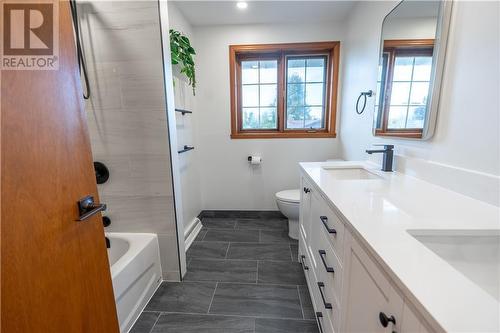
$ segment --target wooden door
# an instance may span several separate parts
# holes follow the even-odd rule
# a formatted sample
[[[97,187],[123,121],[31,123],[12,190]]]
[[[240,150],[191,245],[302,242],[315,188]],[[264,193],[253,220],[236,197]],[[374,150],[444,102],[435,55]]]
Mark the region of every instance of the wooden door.
[[[82,92],[77,64],[69,5],[67,1],[61,1],[59,7],[59,70],[34,70],[2,71],[1,76],[1,280],[1,328],[4,333],[65,332],[113,333],[119,331],[101,216],[97,214],[84,221],[78,222],[77,200],[91,194],[98,200],[90,143],[82,101]]]
[[[348,273],[345,275],[347,287],[346,294],[346,317],[343,332],[376,333],[389,333],[394,331],[399,332],[402,319],[403,299],[395,290],[376,265],[360,245],[349,234],[347,241],[350,245],[348,249]],[[389,318],[394,317],[396,325],[389,321],[386,327],[384,327],[379,317],[381,312]]]

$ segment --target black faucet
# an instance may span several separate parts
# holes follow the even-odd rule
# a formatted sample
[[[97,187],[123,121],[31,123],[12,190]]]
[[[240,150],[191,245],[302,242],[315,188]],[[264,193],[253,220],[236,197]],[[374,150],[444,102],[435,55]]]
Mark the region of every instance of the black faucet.
[[[382,169],[380,170],[387,172],[392,172],[393,158],[393,151],[394,145],[387,145],[383,144],[381,145],[374,145],[377,146],[383,146],[384,148],[385,149],[371,150],[366,150],[366,153],[370,154],[377,153],[383,153],[383,158]]]

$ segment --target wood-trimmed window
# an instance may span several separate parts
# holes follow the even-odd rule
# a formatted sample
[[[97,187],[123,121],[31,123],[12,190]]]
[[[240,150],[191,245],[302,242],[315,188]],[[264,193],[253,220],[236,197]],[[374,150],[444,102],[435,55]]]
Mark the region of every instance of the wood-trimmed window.
[[[428,105],[429,89],[431,81],[432,62],[434,43],[434,39],[414,39],[410,40],[385,40],[379,71],[379,76],[376,89],[379,93],[376,104],[377,113],[375,134],[381,136],[393,136],[413,138],[421,138],[425,121]]]
[[[335,128],[340,42],[318,42],[314,43],[305,43],[250,45],[230,45],[230,51],[231,136],[232,139],[262,138],[309,138],[336,137]]]

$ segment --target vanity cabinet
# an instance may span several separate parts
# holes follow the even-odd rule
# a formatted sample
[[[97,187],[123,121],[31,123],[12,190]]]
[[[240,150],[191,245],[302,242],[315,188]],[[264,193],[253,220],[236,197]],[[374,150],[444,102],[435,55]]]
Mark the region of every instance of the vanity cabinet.
[[[318,187],[303,175],[301,179],[302,190],[300,216],[299,259],[302,263],[315,312],[320,315],[317,319],[323,333],[337,332],[404,333],[424,333],[431,332],[428,325],[418,318],[422,318],[410,303],[405,303],[403,296],[388,276],[364,247],[342,219],[342,215],[322,194]]]

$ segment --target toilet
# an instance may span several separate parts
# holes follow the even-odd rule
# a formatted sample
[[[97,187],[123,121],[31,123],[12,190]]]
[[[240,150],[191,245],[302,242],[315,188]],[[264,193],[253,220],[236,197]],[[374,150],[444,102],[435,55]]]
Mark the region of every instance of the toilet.
[[[282,214],[288,218],[289,232],[289,236],[290,238],[298,240],[299,236],[299,216],[300,194],[299,189],[293,189],[291,190],[286,190],[278,192],[276,194],[277,205]]]

